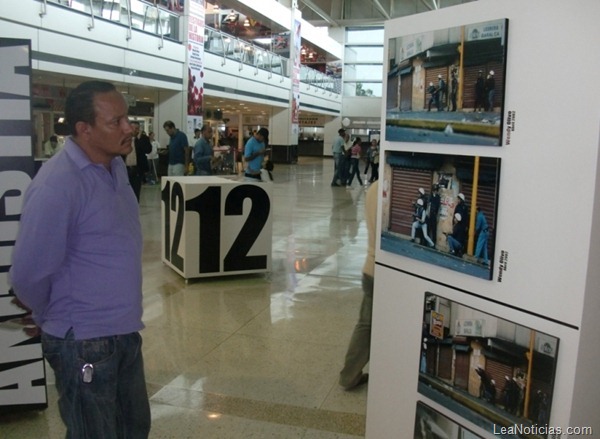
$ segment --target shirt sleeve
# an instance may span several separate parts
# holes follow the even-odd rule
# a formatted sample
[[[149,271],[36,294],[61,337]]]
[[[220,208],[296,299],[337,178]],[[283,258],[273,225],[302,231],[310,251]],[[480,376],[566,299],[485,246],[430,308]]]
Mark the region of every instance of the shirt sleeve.
[[[51,279],[60,270],[65,258],[68,242],[68,234],[71,212],[65,194],[56,189],[45,186],[33,188],[26,195],[20,223],[20,227],[13,251],[12,266],[10,272],[10,281],[18,298],[33,311],[33,318],[38,323],[48,303],[51,290]]]

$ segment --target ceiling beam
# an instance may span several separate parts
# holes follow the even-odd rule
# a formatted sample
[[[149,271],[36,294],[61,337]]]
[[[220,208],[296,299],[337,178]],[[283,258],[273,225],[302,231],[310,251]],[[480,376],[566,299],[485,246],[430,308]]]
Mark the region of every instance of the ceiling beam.
[[[390,14],[386,10],[381,4],[379,0],[370,0],[371,2],[375,7],[385,18],[389,20],[391,18]]]
[[[311,0],[300,0],[302,3],[312,10],[318,15],[325,20],[328,24],[332,25],[340,27],[339,26],[339,24],[328,14]]]

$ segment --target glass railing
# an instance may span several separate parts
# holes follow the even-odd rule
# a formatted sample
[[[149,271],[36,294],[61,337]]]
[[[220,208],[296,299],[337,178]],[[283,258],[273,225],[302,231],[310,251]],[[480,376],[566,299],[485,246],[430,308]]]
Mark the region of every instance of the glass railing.
[[[89,27],[93,28],[95,19],[107,20],[134,29],[153,34],[175,41],[179,41],[181,15],[155,5],[153,1],[143,0],[40,0],[43,4],[43,11],[47,3],[54,3],[90,15],[90,22]],[[246,41],[207,26],[205,30],[205,51],[215,54],[223,58],[223,66],[228,59],[239,63],[239,71],[245,66],[253,67],[257,71],[262,70],[285,77],[290,77],[290,60],[270,51]],[[341,78],[334,77],[303,65],[301,69],[301,81],[317,88],[341,95]]]
[[[227,59],[239,62],[241,71],[244,65],[271,72],[286,77],[290,76],[288,67],[290,64],[290,60],[251,43],[207,26],[205,29],[205,51],[223,57],[223,66]],[[341,94],[341,82],[340,78],[333,77],[316,70],[303,65],[301,66],[300,81],[323,90],[338,94]]]
[[[330,75],[327,75],[317,70],[308,67],[302,64],[300,74],[300,81],[323,90],[338,94],[341,94],[341,79]]]
[[[90,15],[91,21],[89,27],[93,28],[95,19],[111,21],[125,26],[130,29],[135,29],[157,35],[175,41],[180,41],[179,30],[181,16],[156,5],[152,1],[134,0],[40,0],[43,4],[54,3]]]
[[[224,65],[228,59],[239,63],[239,69],[242,70],[244,65],[271,72],[282,76],[289,77],[289,59],[283,57],[246,41],[220,31],[209,27],[205,27],[205,40],[204,47],[205,51],[222,57]]]

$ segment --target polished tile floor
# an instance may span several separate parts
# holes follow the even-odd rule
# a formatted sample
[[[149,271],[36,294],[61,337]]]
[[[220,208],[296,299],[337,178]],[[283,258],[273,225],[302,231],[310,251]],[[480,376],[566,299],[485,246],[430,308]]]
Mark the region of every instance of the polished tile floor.
[[[301,157],[296,165],[275,165],[273,184],[273,268],[271,273],[186,281],[161,262],[160,190],[158,186],[143,186],[140,206],[145,245],[143,265],[144,275],[144,320],[147,327],[143,330],[145,366],[153,420],[151,438],[307,438],[364,438],[367,386],[346,392],[338,386],[337,379],[352,330],[357,318],[362,295],[360,279],[366,248],[366,228],[364,220],[364,189],[356,185],[351,189],[330,187],[333,165],[330,159]],[[4,439],[63,438],[64,430],[57,411],[55,387],[48,385],[49,407],[43,411],[0,416],[0,436]]]

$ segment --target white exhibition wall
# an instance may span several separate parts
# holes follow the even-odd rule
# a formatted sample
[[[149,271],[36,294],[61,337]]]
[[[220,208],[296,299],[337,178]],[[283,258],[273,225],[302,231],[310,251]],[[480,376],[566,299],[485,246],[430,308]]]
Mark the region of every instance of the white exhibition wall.
[[[502,146],[478,146],[381,141],[382,157],[389,151],[397,151],[500,158],[501,165],[492,280],[485,280],[381,250],[379,241],[376,258],[377,262],[367,423],[367,438],[413,437],[417,400],[428,399],[417,392],[421,326],[425,292],[430,292],[558,338],[560,342],[550,424],[566,428],[575,419],[600,430],[597,408],[600,404],[598,394],[580,394],[585,387],[579,377],[591,378],[592,358],[599,358],[599,348],[592,344],[600,326],[592,316],[600,310],[600,302],[592,273],[600,263],[597,238],[599,207],[597,176],[599,159],[600,88],[595,77],[600,68],[600,60],[594,48],[600,37],[600,1],[584,0],[575,3],[558,0],[481,0],[476,2],[393,20],[386,23],[386,60],[388,55],[390,39],[491,20],[508,19],[508,37],[504,107],[504,122],[510,112],[512,120],[509,143],[504,133]],[[428,400],[430,405],[483,437],[495,437],[448,409]],[[378,214],[382,219],[385,190],[391,183],[383,179]],[[386,101],[382,102],[382,134],[385,130]],[[499,263],[501,253],[505,260],[502,268]]]

